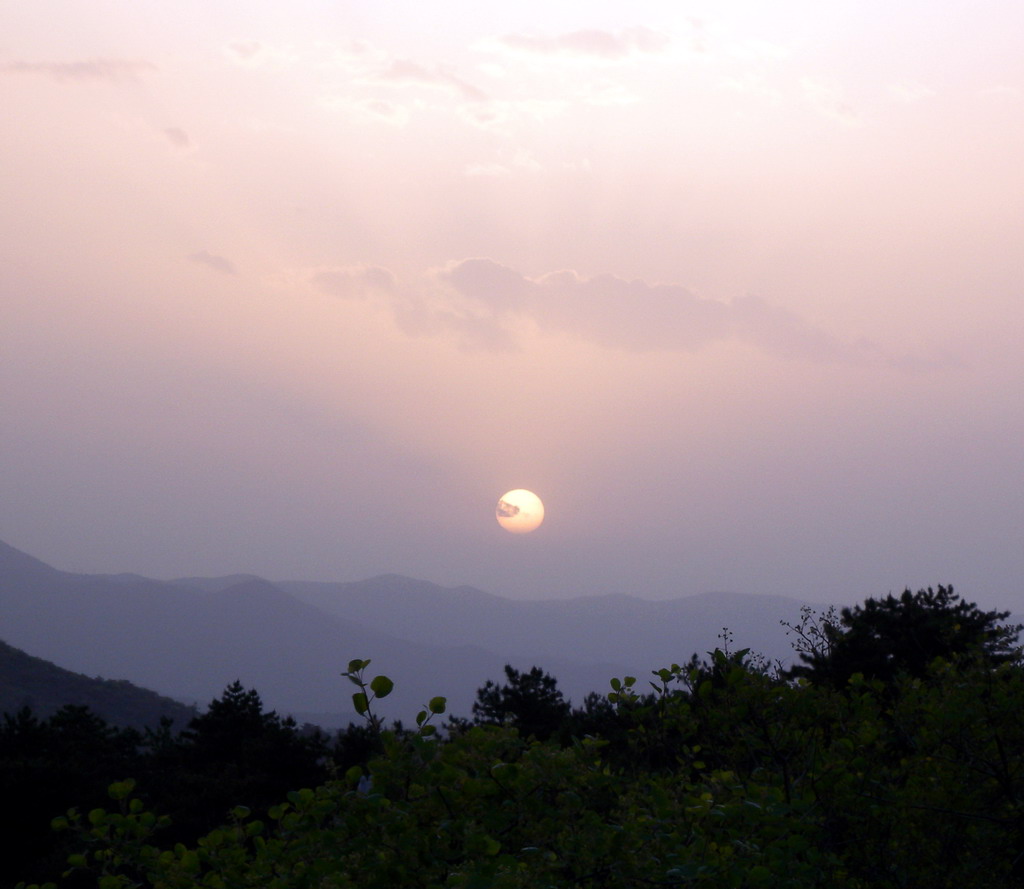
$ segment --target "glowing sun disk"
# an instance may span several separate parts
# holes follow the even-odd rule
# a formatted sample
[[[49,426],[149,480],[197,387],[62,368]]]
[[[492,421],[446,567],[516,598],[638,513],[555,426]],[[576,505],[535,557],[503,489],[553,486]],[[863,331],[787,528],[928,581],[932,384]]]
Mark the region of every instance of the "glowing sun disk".
[[[530,491],[523,489],[515,489],[506,493],[499,499],[496,510],[496,518],[501,527],[510,532],[519,534],[531,532],[542,524],[544,517],[544,506],[539,497]]]

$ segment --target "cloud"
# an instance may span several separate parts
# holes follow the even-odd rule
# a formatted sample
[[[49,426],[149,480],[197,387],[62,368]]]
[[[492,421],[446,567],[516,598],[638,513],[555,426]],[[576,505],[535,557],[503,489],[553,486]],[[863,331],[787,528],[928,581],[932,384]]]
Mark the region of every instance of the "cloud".
[[[453,93],[468,101],[483,101],[487,99],[487,95],[475,86],[450,73],[437,68],[431,69],[409,60],[395,59],[388,68],[376,76],[376,81],[400,85],[423,86],[442,89]]]
[[[237,274],[237,270],[234,264],[229,260],[224,257],[209,253],[206,249],[189,255],[189,260],[212,269],[218,272],[225,274],[233,275]]]
[[[321,269],[311,274],[311,280],[316,287],[323,292],[346,299],[363,298],[379,294],[389,296],[396,292],[396,281],[390,271],[377,266],[358,266],[354,267]]]
[[[253,68],[268,66],[272,68],[278,68],[289,65],[297,60],[296,54],[290,47],[274,46],[255,40],[247,39],[233,40],[222,48],[222,52],[229,62],[242,67]]]
[[[842,90],[838,86],[813,79],[806,78],[801,81],[802,91],[805,99],[813,110],[822,116],[849,127],[856,127],[863,124],[863,117],[845,97]]]
[[[611,275],[583,278],[570,270],[546,275],[537,280],[538,297],[533,311],[542,327],[568,333],[578,338],[611,348],[640,352],[660,350],[677,351],[693,351],[729,335],[728,309],[723,303],[698,297],[683,287],[647,283],[641,280],[628,280]]]
[[[512,171],[510,167],[497,162],[477,162],[468,165],[465,169],[465,175],[469,177],[497,177],[510,175]]]
[[[846,341],[757,296],[744,296],[728,302],[701,297],[684,287],[602,275],[586,278],[569,269],[530,279],[489,260],[468,260],[450,265],[438,273],[462,295],[494,308],[493,321],[507,324],[509,320],[528,318],[542,331],[562,333],[606,348],[634,352],[695,352],[725,340],[743,342],[781,359],[827,364],[880,365],[915,373],[958,366],[957,358],[947,352],[924,356],[892,354],[869,340]]]
[[[448,266],[437,275],[460,293],[496,312],[505,312],[523,309],[535,286],[533,282],[511,269],[488,259],[468,259]]]
[[[912,81],[900,81],[888,85],[888,91],[893,98],[901,103],[910,104],[935,96],[935,91],[923,84]]]
[[[170,127],[163,130],[164,134],[167,138],[175,147],[182,148],[187,148],[191,147],[191,141],[185,131],[176,127]]]
[[[403,107],[381,99],[366,99],[358,105],[367,115],[394,125],[400,126],[405,124],[408,120],[408,111]]]
[[[508,518],[516,516],[521,511],[519,506],[509,503],[503,499],[499,501],[496,511],[499,516]]]
[[[555,118],[564,112],[568,105],[565,100],[535,99],[523,99],[514,101],[502,100],[491,100],[464,104],[459,109],[459,114],[472,124],[485,129],[500,129],[503,125],[516,120],[530,120],[536,122],[541,122]]]
[[[414,286],[400,286],[392,272],[375,265],[312,270],[307,277],[318,290],[347,299],[371,299],[391,312],[398,328],[409,336],[448,338],[464,349],[499,352],[520,350],[530,335],[562,335],[606,349],[635,353],[693,353],[725,341],[741,342],[780,359],[812,363],[886,366],[909,373],[958,366],[955,357],[945,353],[926,356],[894,355],[867,339],[847,341],[813,325],[792,311],[752,295],[725,301],[703,298],[683,286],[627,279],[608,274],[586,277],[567,269],[532,278],[488,258],[469,258],[432,269]]]
[[[520,150],[506,163],[496,161],[470,163],[465,169],[465,175],[470,177],[507,176],[517,171],[528,173],[542,172],[543,168],[531,152]]]
[[[239,40],[228,44],[224,47],[224,51],[227,56],[234,61],[240,64],[252,64],[256,62],[259,56],[264,49],[263,45],[257,41],[253,40]]]
[[[86,82],[90,81],[131,82],[137,81],[142,73],[157,70],[157,66],[149,62],[112,59],[97,59],[96,60],[69,62],[32,62],[18,61],[0,65],[0,74],[40,74],[61,82]]]
[[[362,123],[381,123],[396,127],[403,127],[408,123],[410,116],[409,110],[406,106],[378,98],[370,98],[356,99],[341,95],[325,95],[318,100],[323,107],[335,112],[346,113],[352,121]]]
[[[580,30],[550,37],[544,36],[516,34],[501,37],[499,43],[504,48],[519,52],[544,56],[574,57],[604,61],[617,61],[632,55],[661,53],[668,46],[669,38],[665,35],[643,27],[622,30],[617,34],[608,31],[593,29]]]
[[[472,259],[449,265],[435,274],[462,298],[488,310],[497,322],[521,319],[532,321],[541,331],[569,334],[575,338],[610,348],[638,352],[661,350],[693,351],[730,335],[729,311],[726,304],[697,297],[685,288],[628,280],[607,274],[585,279],[572,271],[560,271],[531,279],[488,259]]]
[[[733,300],[730,305],[734,335],[737,339],[748,342],[771,354],[784,358],[824,363],[838,362],[847,363],[870,363],[880,359],[888,363],[881,349],[866,340],[848,344],[818,328],[813,327],[795,314],[781,307],[771,305],[757,296],[744,296]]]

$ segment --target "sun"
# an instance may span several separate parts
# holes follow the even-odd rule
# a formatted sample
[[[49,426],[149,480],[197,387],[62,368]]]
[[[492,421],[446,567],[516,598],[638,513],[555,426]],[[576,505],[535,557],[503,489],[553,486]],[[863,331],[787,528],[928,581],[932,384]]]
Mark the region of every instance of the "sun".
[[[530,491],[523,489],[515,489],[506,493],[499,499],[496,510],[496,518],[501,527],[512,533],[520,534],[532,532],[541,525],[544,519],[544,505],[538,496]]]

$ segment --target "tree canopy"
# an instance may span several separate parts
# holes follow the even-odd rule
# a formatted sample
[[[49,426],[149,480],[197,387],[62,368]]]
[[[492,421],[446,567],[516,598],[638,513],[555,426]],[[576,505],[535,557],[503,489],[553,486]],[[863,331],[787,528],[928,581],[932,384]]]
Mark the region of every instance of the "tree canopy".
[[[216,825],[201,835],[180,840],[146,784],[158,777],[141,762],[140,783],[113,775],[106,804],[86,799],[55,819],[67,864],[59,889],[88,885],[109,889],[243,889],[390,889],[396,885],[432,889],[633,889],[644,886],[710,889],[905,889],[910,886],[965,889],[1024,888],[1024,665],[1015,656],[1016,627],[1002,628],[1003,613],[983,611],[942,588],[866,602],[837,618],[800,626],[806,662],[841,651],[843,668],[800,683],[745,650],[714,650],[703,658],[652,670],[646,683],[632,676],[610,679],[610,692],[574,711],[561,697],[554,678],[537,667],[524,674],[507,666],[505,685],[489,682],[480,689],[475,725],[463,722],[438,732],[430,719],[445,712],[443,698],[433,698],[416,718],[416,729],[384,728],[371,706],[394,685],[388,677],[365,677],[366,660],[349,662],[367,732],[359,738],[369,758],[272,794],[272,787],[231,784]],[[248,745],[253,738],[295,734],[295,727],[262,710],[258,695],[235,685],[178,741],[162,736],[158,746],[182,743],[222,764],[197,774],[196,793],[231,772],[229,760],[255,748],[282,758],[292,742]],[[0,733],[0,753],[14,757],[37,756],[49,729],[22,713]],[[81,713],[69,713],[62,725],[78,724],[83,736],[102,743],[104,727]],[[24,810],[33,788],[5,796],[8,812]],[[555,721],[558,727],[544,740],[530,727]]]
[[[1009,611],[984,611],[975,604],[963,601],[951,586],[940,586],[936,589],[906,590],[898,597],[890,594],[883,598],[871,598],[852,608],[843,608],[838,620],[828,616],[813,627],[804,622],[796,629],[804,644],[798,648],[802,663],[792,669],[790,674],[843,689],[854,674],[889,682],[901,673],[921,678],[935,658],[975,657],[990,665],[1006,662],[1018,655],[1017,639],[1022,626],[1005,624]]]
[[[543,741],[552,735],[569,714],[571,707],[557,687],[557,680],[537,666],[533,666],[529,672],[521,672],[506,664],[504,670],[507,682],[501,686],[489,679],[477,692],[477,699],[472,708],[472,713],[478,722],[490,724],[506,724],[517,728],[524,737],[535,737]]]

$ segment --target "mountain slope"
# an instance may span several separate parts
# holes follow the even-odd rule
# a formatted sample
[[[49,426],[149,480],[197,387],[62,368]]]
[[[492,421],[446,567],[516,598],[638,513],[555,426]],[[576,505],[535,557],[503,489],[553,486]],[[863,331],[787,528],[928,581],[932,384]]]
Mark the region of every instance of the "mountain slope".
[[[379,709],[385,715],[408,719],[427,700],[436,695],[449,696],[453,712],[467,715],[476,690],[488,678],[501,678],[504,661],[500,655],[470,644],[436,645],[430,640],[410,640],[319,610],[266,581],[248,576],[233,585],[166,583],[132,575],[81,575],[58,571],[7,546],[0,554],[0,611],[8,642],[67,668],[93,675],[124,677],[165,694],[201,703],[219,696],[225,686],[236,679],[258,690],[267,706],[285,713],[351,714],[351,685],[339,675],[353,657],[372,657],[374,670],[387,673],[396,681],[396,691]],[[556,673],[567,693],[577,699],[621,669],[610,663],[596,672],[565,657],[544,667]]]
[[[125,681],[93,678],[61,668],[52,663],[30,655],[0,641],[0,713],[13,714],[27,705],[36,717],[48,717],[65,705],[87,706],[110,724],[140,728],[157,726],[163,716],[171,718],[176,729],[183,728],[196,713],[194,709],[181,703]]]

